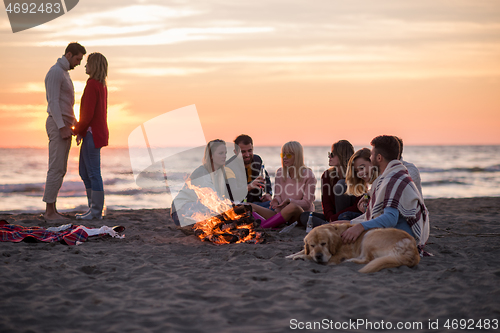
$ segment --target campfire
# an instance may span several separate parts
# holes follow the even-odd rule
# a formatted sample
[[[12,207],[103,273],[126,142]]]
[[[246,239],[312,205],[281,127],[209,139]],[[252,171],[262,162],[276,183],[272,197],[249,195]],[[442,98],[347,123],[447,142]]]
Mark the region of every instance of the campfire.
[[[255,220],[252,214],[252,206],[243,204],[233,205],[230,200],[220,198],[215,191],[209,188],[200,188],[192,185],[188,181],[188,186],[195,191],[199,199],[200,203],[212,210],[216,214],[210,214],[196,213],[190,217],[196,222],[192,228],[195,235],[203,241],[208,241],[218,245],[234,243],[260,243],[264,242],[264,238],[263,233],[254,231],[259,226],[260,222]]]
[[[194,224],[193,228],[195,235],[203,241],[209,241],[215,244],[244,243],[262,243],[264,240],[262,233],[254,231],[258,224],[252,215],[252,209],[250,205],[238,205],[233,208],[223,213]]]

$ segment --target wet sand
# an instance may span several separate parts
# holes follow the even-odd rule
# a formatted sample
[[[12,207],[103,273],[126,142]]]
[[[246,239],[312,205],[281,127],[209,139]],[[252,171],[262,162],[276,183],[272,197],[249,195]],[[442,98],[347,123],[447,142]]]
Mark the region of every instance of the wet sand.
[[[312,262],[284,259],[302,248],[305,230],[297,227],[289,235],[267,230],[267,241],[263,244],[235,244],[220,246],[202,242],[193,235],[186,235],[173,225],[167,210],[150,210],[110,211],[104,220],[83,223],[88,227],[124,225],[126,238],[95,237],[78,246],[67,246],[57,243],[0,243],[1,261],[0,332],[287,332],[315,326],[318,332],[333,330],[356,332],[373,331],[391,324],[393,332],[399,322],[413,327],[416,332],[450,332],[455,330],[443,327],[448,319],[470,319],[467,324],[477,324],[479,319],[500,320],[500,198],[472,198],[468,199],[435,199],[426,201],[431,216],[431,234],[426,249],[435,257],[426,257],[414,268],[400,267],[369,274],[357,273],[360,265],[349,263],[333,266],[323,266]],[[32,214],[0,215],[0,218],[14,224],[47,227],[62,224],[45,222]]]

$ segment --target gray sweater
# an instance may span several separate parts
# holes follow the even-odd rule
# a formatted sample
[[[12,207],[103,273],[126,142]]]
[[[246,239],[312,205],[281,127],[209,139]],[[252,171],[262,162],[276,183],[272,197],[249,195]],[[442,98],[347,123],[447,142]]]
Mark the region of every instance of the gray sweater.
[[[75,124],[75,117],[73,107],[75,98],[74,97],[74,87],[68,71],[69,71],[70,67],[69,61],[63,55],[49,70],[45,78],[46,97],[48,104],[47,112],[52,116],[58,127],[60,129],[66,126],[66,124],[71,125]]]

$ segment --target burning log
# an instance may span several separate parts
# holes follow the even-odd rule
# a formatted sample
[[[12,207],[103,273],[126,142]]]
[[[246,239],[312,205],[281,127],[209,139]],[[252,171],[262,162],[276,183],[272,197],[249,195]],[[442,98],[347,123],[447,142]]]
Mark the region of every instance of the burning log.
[[[203,241],[209,241],[215,244],[221,244],[240,243],[244,242],[249,243],[260,243],[264,242],[263,234],[255,232],[255,228],[259,225],[252,215],[252,207],[249,205],[237,205],[227,211],[194,224],[193,228],[195,235]]]
[[[236,243],[239,241],[239,237],[235,235],[227,233],[222,233],[224,234],[212,234],[207,236],[202,240],[207,240],[215,244],[221,245],[222,244],[227,244]]]
[[[219,196],[213,189],[206,187],[199,187],[192,185],[190,181],[186,181],[186,185],[195,192],[198,199],[199,204],[212,213],[208,213],[201,211],[195,212],[184,217],[190,220],[199,221],[193,225],[192,229],[196,236],[203,241],[209,241],[215,244],[242,243],[242,242],[253,243],[261,243],[265,241],[262,233],[256,233],[255,229],[261,224],[253,218],[251,205],[234,205],[232,201]]]

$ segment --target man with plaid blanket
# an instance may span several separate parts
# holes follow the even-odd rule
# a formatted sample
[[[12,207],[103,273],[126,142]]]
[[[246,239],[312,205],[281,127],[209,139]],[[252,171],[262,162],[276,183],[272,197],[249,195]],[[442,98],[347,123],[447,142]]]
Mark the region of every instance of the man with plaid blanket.
[[[429,236],[429,215],[421,195],[403,163],[398,159],[400,148],[398,140],[393,136],[384,135],[374,138],[371,142],[372,148],[370,160],[373,166],[378,167],[380,176],[375,181],[370,190],[370,198],[365,214],[351,221],[354,226],[345,231],[341,236],[345,243],[350,243],[355,241],[363,231],[375,228],[397,228],[405,231],[415,238],[420,250],[424,246]]]

